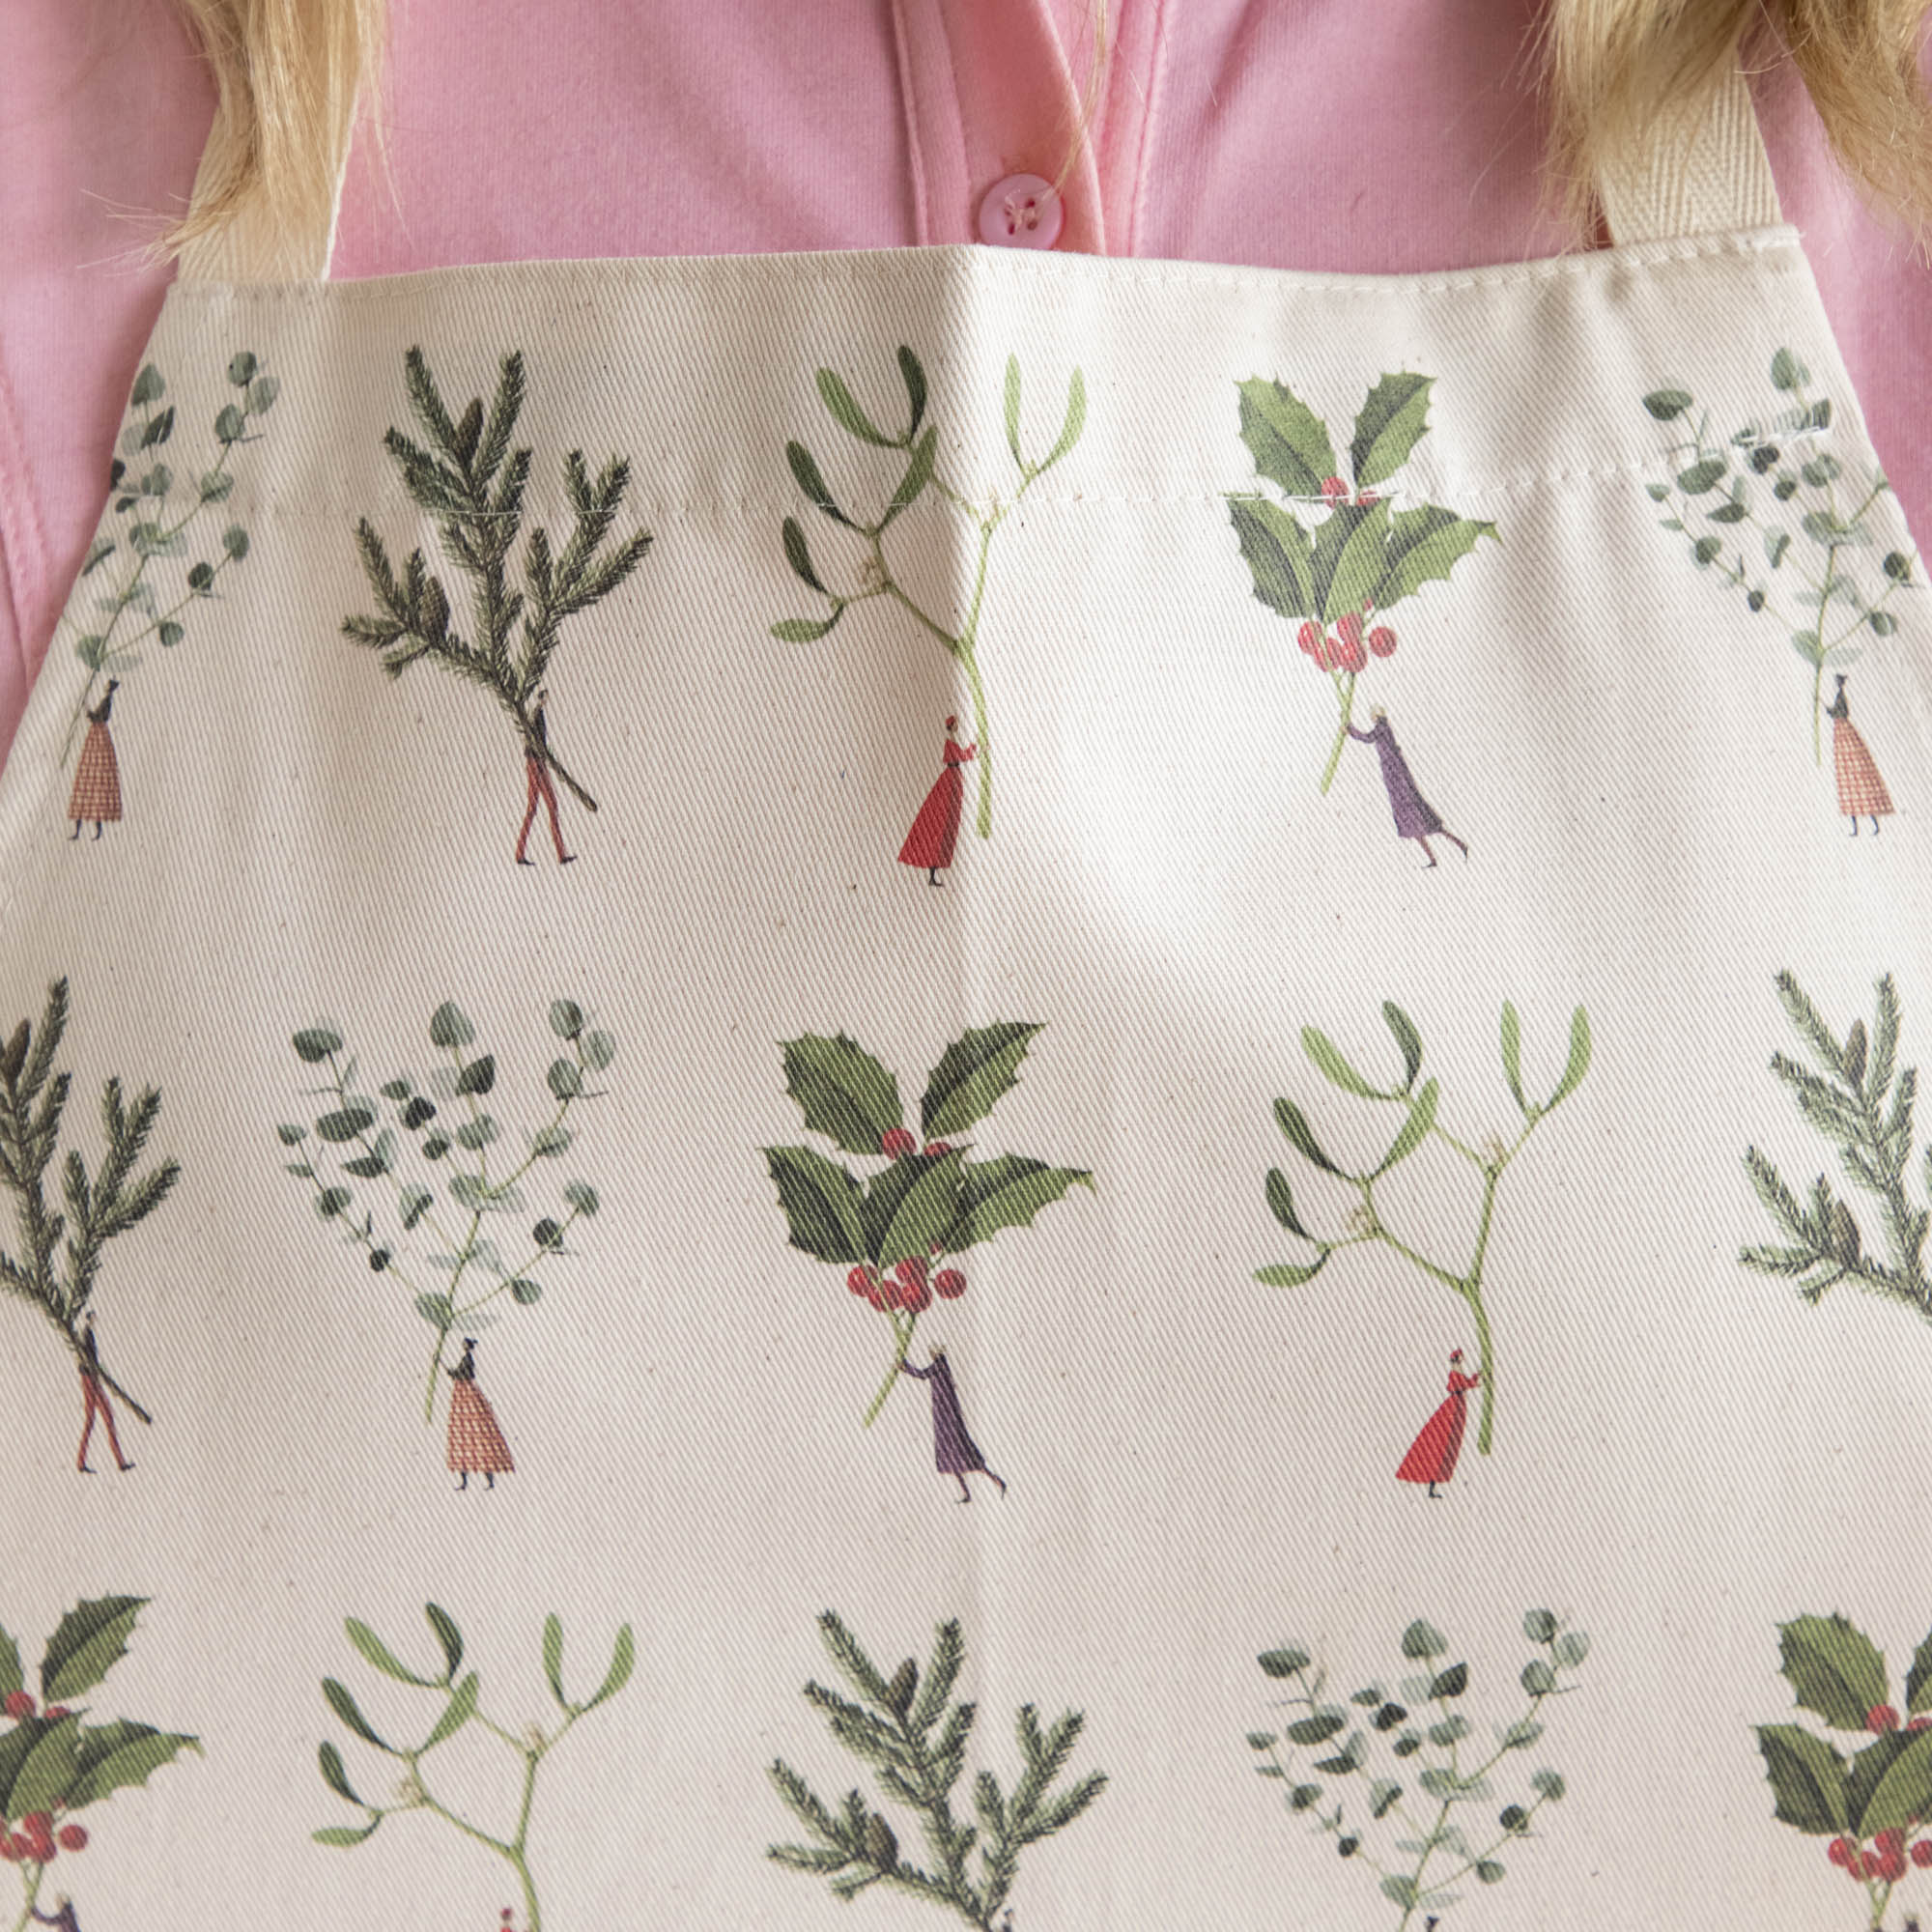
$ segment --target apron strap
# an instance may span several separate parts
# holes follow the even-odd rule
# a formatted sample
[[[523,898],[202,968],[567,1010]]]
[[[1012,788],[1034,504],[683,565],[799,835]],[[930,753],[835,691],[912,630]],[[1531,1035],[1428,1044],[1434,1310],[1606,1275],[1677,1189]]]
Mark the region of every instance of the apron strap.
[[[1744,71],[1734,65],[1696,120],[1683,112],[1664,121],[1644,150],[1606,169],[1597,187],[1612,242],[1620,244],[1725,233],[1781,225],[1784,217]]]

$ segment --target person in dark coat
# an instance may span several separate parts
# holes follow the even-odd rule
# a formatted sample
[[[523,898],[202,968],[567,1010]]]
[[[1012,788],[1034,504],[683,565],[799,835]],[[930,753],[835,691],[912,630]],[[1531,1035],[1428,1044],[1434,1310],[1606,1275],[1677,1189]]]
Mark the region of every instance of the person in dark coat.
[[[1372,709],[1372,729],[1363,732],[1351,723],[1348,727],[1351,739],[1375,746],[1398,836],[1420,843],[1431,868],[1439,864],[1428,841],[1435,836],[1446,837],[1467,859],[1469,846],[1445,825],[1440,816],[1422,795],[1389,724],[1384,708],[1378,705]]]
[[[922,1370],[908,1361],[901,1361],[902,1372],[930,1384],[936,1469],[953,1476],[959,1485],[961,1501],[971,1503],[972,1497],[966,1479],[968,1472],[983,1473],[996,1483],[1003,1497],[1008,1485],[988,1464],[968,1432],[952,1372],[943,1347],[935,1346],[930,1352],[928,1366]]]

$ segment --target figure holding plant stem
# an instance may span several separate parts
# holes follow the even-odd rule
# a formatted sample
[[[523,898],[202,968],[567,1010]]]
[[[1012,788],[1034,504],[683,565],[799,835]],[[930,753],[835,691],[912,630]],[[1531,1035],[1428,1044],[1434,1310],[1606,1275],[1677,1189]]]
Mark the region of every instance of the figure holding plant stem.
[[[812,642],[828,635],[851,606],[885,597],[901,607],[958,664],[972,700],[979,766],[977,834],[986,839],[992,829],[992,774],[987,704],[978,653],[992,541],[1000,526],[1037,480],[1068,454],[1083,433],[1087,406],[1083,373],[1073,369],[1060,436],[1044,458],[1035,463],[1024,456],[1020,433],[1022,384],[1017,356],[1008,357],[1004,398],[1005,438],[1020,477],[1009,498],[977,502],[937,473],[938,426],[923,427],[929,388],[923,365],[910,347],[900,346],[896,358],[908,400],[909,425],[902,434],[880,430],[835,371],[821,367],[816,376],[817,390],[830,415],[848,435],[868,447],[909,453],[909,461],[888,503],[874,522],[849,514],[835,499],[811,452],[797,440],[786,443],[787,463],[800,489],[823,516],[861,543],[855,589],[832,589],[812,559],[804,528],[795,518],[785,518],[781,534],[786,558],[796,577],[830,603],[828,617],[782,619],[771,626],[771,635],[785,642]],[[977,535],[977,554],[967,609],[954,630],[915,601],[895,576],[885,549],[886,531],[930,489],[963,517]]]
[[[111,677],[99,703],[84,710],[89,724],[69,803],[69,815],[74,827],[70,839],[78,840],[83,822],[93,822],[95,840],[101,838],[104,822],[121,822],[122,803],[117,757],[108,726],[119,680]]]
[[[460,1474],[459,1491],[467,1490],[470,1473],[483,1473],[487,1488],[494,1490],[495,1474],[514,1472],[514,1461],[491,1404],[477,1385],[474,1356],[476,1338],[465,1336],[462,1357],[454,1368],[445,1371],[452,1383],[448,1429],[448,1469]]]
[[[1480,1371],[1463,1388],[1482,1388],[1477,1451],[1491,1454],[1497,1374],[1484,1273],[1502,1180],[1538,1127],[1577,1087],[1589,1069],[1593,1044],[1587,1015],[1579,1005],[1573,1013],[1567,1065],[1548,1101],[1529,1100],[1521,1079],[1519,1015],[1510,1002],[1501,1009],[1501,1052],[1506,1082],[1523,1121],[1512,1141],[1492,1137],[1479,1147],[1449,1133],[1438,1122],[1439,1083],[1432,1077],[1417,1088],[1425,1058],[1421,1036],[1406,1011],[1386,1001],[1381,1013],[1404,1060],[1401,1082],[1385,1089],[1367,1080],[1323,1033],[1304,1027],[1301,1043],[1310,1060],[1332,1085],[1358,1098],[1406,1109],[1404,1121],[1381,1159],[1364,1173],[1346,1170],[1324,1151],[1302,1110],[1287,1097],[1275,1101],[1276,1123],[1302,1159],[1356,1195],[1346,1233],[1330,1237],[1316,1236],[1304,1224],[1287,1178],[1279,1169],[1269,1170],[1264,1192],[1276,1221],[1317,1250],[1314,1261],[1264,1266],[1255,1277],[1267,1286],[1297,1287],[1312,1281],[1337,1252],[1355,1247],[1385,1246],[1462,1301],[1475,1328]],[[1401,1237],[1387,1223],[1388,1204],[1378,1193],[1391,1172],[1435,1141],[1473,1170],[1481,1186],[1470,1257],[1459,1267],[1434,1259]],[[1451,1403],[1457,1401],[1456,1376],[1451,1377]]]

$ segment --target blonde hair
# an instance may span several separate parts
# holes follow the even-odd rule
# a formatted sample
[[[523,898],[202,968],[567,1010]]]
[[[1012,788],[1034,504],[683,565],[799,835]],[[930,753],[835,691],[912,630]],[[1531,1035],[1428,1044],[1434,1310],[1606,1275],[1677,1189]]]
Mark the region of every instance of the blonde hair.
[[[1803,75],[1841,166],[1868,192],[1919,218],[1932,214],[1932,119],[1918,69],[1918,46],[1929,0],[1549,0],[1539,49],[1549,103],[1551,186],[1580,227],[1588,222],[1596,181],[1674,126],[1687,128],[1740,50],[1752,63],[1788,55]],[[170,252],[239,221],[259,222],[270,233],[326,234],[357,104],[375,101],[385,42],[387,0],[177,0],[214,72],[219,93],[215,123],[188,213],[165,240]],[[1065,177],[1095,111],[1107,45],[1108,0],[1090,0],[1094,50]]]

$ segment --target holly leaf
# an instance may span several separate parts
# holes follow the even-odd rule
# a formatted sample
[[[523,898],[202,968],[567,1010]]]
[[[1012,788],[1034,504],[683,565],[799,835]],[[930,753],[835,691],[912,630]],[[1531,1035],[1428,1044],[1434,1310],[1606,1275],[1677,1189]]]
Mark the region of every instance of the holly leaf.
[[[1313,539],[1297,519],[1265,497],[1231,496],[1228,500],[1230,517],[1236,532],[1239,552],[1251,571],[1254,597],[1275,612],[1286,617],[1314,616],[1317,608],[1313,582]]]
[[[17,1643],[4,1629],[0,1629],[0,1700],[23,1688],[24,1676]]]
[[[1016,1084],[1018,1066],[1043,1023],[1006,1022],[965,1031],[959,1038],[949,1045],[929,1078],[921,1105],[922,1127],[927,1139],[964,1132],[990,1113],[997,1101]]]
[[[781,1044],[787,1090],[802,1110],[809,1130],[826,1135],[843,1151],[868,1155],[880,1154],[885,1132],[903,1125],[903,1110],[895,1076],[856,1041],[842,1033],[831,1037],[810,1034]]]
[[[865,1254],[852,1259],[867,1259],[882,1266],[906,1259],[928,1256],[934,1244],[943,1242],[959,1218],[964,1150],[954,1149],[942,1155],[907,1154],[868,1183],[861,1208],[865,1233]]]
[[[1877,1776],[1856,1820],[1861,1836],[1906,1828],[1932,1812],[1932,1731],[1907,1734],[1902,1748],[1880,1756],[1872,1747],[1861,1752],[1854,1761],[1853,1779],[1855,1788],[1864,1788],[1863,1760],[1872,1757]]]
[[[1319,611],[1326,624],[1348,613],[1361,611],[1371,594],[1377,594],[1384,574],[1391,512],[1386,498],[1368,505],[1338,503],[1317,532],[1313,554],[1313,582]]]
[[[143,1785],[154,1772],[169,1764],[185,1751],[203,1752],[199,1740],[191,1735],[165,1732],[149,1725],[119,1719],[109,1725],[79,1732],[79,1775],[67,1800],[71,1809],[102,1801],[118,1789]]]
[[[40,1671],[43,1698],[49,1702],[64,1702],[98,1685],[126,1651],[127,1642],[146,1598],[111,1597],[82,1602],[64,1616],[45,1645]]]
[[[1840,1614],[1829,1617],[1802,1616],[1780,1627],[1781,1667],[1801,1706],[1817,1714],[1833,1728],[1866,1732],[1868,1712],[1887,1701],[1887,1671],[1883,1656],[1868,1638]]]
[[[52,1811],[66,1805],[79,1775],[78,1743],[80,1726],[78,1718],[67,1718],[44,1730],[31,1747],[14,1779],[5,1800],[6,1811],[16,1819],[38,1811]]]
[[[948,1253],[961,1253],[1004,1229],[1030,1226],[1039,1210],[1063,1198],[1076,1183],[1094,1191],[1091,1172],[1052,1166],[1037,1159],[1009,1154],[962,1166],[956,1218],[942,1243]]]
[[[1932,1706],[1932,1634],[1928,1634],[1916,1650],[1904,1683],[1908,1715],[1917,1715]],[[0,1674],[4,1674],[5,1651],[0,1649]]]
[[[853,1264],[865,1258],[865,1236],[862,1219],[863,1189],[847,1170],[808,1147],[774,1147],[763,1150],[787,1222],[789,1244],[824,1262]]]
[[[1252,454],[1258,474],[1277,484],[1289,497],[1319,497],[1323,481],[1336,472],[1336,457],[1323,421],[1281,383],[1256,377],[1238,384],[1240,437]]]
[[[1453,568],[1485,535],[1495,541],[1494,523],[1466,519],[1439,505],[1425,505],[1391,515],[1381,578],[1373,590],[1377,610],[1382,611],[1416,592],[1426,582],[1448,579]]]
[[[1385,480],[1404,465],[1425,431],[1433,379],[1414,374],[1384,374],[1369,392],[1355,421],[1350,456],[1357,489],[1366,489]]]

